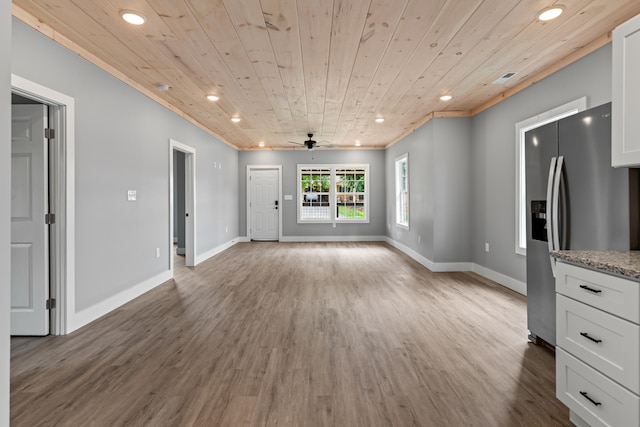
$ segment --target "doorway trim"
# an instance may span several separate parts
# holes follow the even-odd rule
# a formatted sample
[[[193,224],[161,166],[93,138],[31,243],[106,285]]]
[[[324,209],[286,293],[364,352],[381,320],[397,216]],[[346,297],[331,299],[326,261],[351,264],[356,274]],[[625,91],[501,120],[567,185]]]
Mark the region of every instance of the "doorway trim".
[[[196,149],[170,138],[169,143],[169,232],[168,248],[169,258],[169,268],[173,277],[174,265],[173,256],[174,226],[174,151],[179,151],[185,153],[185,211],[189,216],[185,221],[185,266],[196,266],[196,212],[195,208],[196,204]]]
[[[65,335],[83,325],[76,325],[75,316],[75,99],[71,97],[17,75],[11,74],[12,92],[50,106],[50,124],[59,134],[55,136],[59,142],[51,153],[55,166],[52,172],[52,197],[50,210],[56,215],[56,220],[51,229],[50,258],[50,268],[53,273],[50,276],[50,298],[56,299],[56,306],[51,313],[50,333],[54,335]]]
[[[279,207],[278,222],[278,241],[282,241],[283,236],[282,231],[282,220],[284,207],[282,201],[282,165],[247,165],[246,174],[246,233],[248,241],[251,241],[252,237],[251,232],[251,181],[250,179],[252,170],[257,170],[274,169],[278,170],[278,203]]]

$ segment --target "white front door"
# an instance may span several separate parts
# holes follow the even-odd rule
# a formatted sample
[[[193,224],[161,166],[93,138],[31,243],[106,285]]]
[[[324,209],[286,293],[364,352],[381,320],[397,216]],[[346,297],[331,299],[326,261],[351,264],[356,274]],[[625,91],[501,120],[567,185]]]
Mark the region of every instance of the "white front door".
[[[250,235],[252,240],[278,240],[279,236],[279,214],[280,210],[279,201],[279,169],[252,169],[250,175],[250,195],[251,227]]]
[[[11,216],[11,335],[49,335],[49,310],[45,307],[49,296],[48,230],[45,224],[45,214],[48,209],[47,141],[44,136],[47,125],[47,106],[39,105],[12,105]]]

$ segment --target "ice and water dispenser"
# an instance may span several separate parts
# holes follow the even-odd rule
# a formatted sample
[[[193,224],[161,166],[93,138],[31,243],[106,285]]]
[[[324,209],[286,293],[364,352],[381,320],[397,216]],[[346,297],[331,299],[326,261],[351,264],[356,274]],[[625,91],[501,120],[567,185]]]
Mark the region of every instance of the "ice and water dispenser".
[[[547,230],[546,223],[547,225],[546,212],[546,201],[531,201],[531,209],[532,239],[537,240],[543,241],[547,242]]]

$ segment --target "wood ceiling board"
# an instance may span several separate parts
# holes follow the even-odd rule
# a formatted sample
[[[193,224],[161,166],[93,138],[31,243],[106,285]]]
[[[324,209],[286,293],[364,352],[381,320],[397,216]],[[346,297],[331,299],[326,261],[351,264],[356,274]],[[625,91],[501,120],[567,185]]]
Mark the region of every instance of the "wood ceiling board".
[[[154,5],[156,13],[161,16],[168,26],[178,38],[183,47],[183,55],[191,55],[200,65],[199,71],[193,74],[194,79],[206,78],[201,83],[201,98],[205,99],[205,94],[217,94],[221,99],[214,104],[227,114],[225,125],[229,124],[230,116],[239,115],[242,111],[242,116],[252,121],[254,125],[266,129],[271,128],[271,123],[277,123],[277,118],[269,114],[258,114],[253,103],[247,97],[242,89],[221,58],[219,53],[209,40],[200,23],[196,20],[192,11],[186,4],[181,2],[166,1],[158,2]]]
[[[186,0],[187,4],[198,21],[207,38],[223,60],[228,71],[235,79],[245,97],[253,104],[255,110],[264,116],[264,120],[274,129],[279,129],[278,119],[273,110],[269,99],[263,89],[232,23],[223,2],[219,0],[214,1],[206,0]],[[226,90],[232,89],[227,87]]]
[[[502,87],[490,84],[506,72],[519,72],[520,70],[511,68],[517,64],[519,58],[529,55],[538,43],[542,44],[550,37],[556,36],[557,40],[562,40],[569,27],[572,17],[581,15],[582,8],[572,7],[570,11],[565,11],[561,17],[553,21],[546,22],[538,21],[534,13],[531,17],[530,23],[491,56],[487,57],[484,63],[477,67],[475,71],[457,85],[457,89],[463,94],[470,94],[479,88],[488,93],[498,93],[510,87],[516,81],[505,83]],[[565,53],[556,41],[553,56],[549,56],[546,63],[550,64],[569,54],[570,52]],[[537,69],[541,69],[545,67],[540,65]]]
[[[443,89],[449,89],[450,85],[442,83],[442,79],[448,75],[459,63],[466,59],[467,55],[472,55],[473,49],[490,28],[500,22],[504,16],[496,6],[506,6],[514,0],[509,0],[502,3],[496,2],[489,3],[478,1],[473,4],[457,1],[447,3],[422,42],[403,71],[401,79],[397,79],[389,89],[384,102],[378,109],[384,117],[391,119],[392,124],[397,123],[406,112],[414,113],[416,107],[423,113],[427,106],[435,107],[434,103],[437,97],[433,92],[443,94]],[[399,134],[403,133],[401,128]]]
[[[279,130],[293,132],[291,113],[289,109],[288,100],[282,82],[274,54],[259,0],[247,0],[240,2],[236,0],[228,0],[223,2],[242,45],[250,62],[258,81],[270,102],[271,108],[278,119]]]
[[[469,100],[466,93],[459,89],[459,84],[465,78],[477,72],[477,68],[485,62],[484,52],[491,50],[497,50],[497,46],[503,43],[500,37],[493,37],[494,33],[508,33],[517,27],[512,24],[523,16],[523,3],[518,3],[511,0],[484,2],[446,45],[438,56],[408,90],[403,91],[402,96],[396,98],[396,103],[389,106],[389,111],[406,112],[406,117],[399,120],[411,123],[422,122],[417,112],[428,111],[457,110],[461,108],[465,110]],[[452,102],[444,102],[439,100],[440,95],[451,94],[456,101]],[[510,23],[502,30],[503,23]],[[398,93],[399,87],[392,91]],[[457,56],[458,51],[463,54]]]
[[[64,30],[66,26],[57,21],[55,17],[49,16],[48,12],[42,10],[36,5],[30,5],[33,9],[28,11],[13,2],[12,9],[13,16],[75,53],[86,60],[94,64],[172,111],[179,116],[199,127],[228,145],[237,148],[226,139],[221,136],[220,132],[216,132],[213,127],[207,126],[207,124],[196,120],[191,114],[187,114],[181,106],[181,100],[177,98],[171,99],[166,99],[158,96],[157,91],[148,89],[149,85],[140,80],[133,80],[130,75],[126,75],[122,72],[92,52],[91,52],[50,26],[45,21],[57,23]],[[145,75],[159,75],[157,71],[150,68],[145,71]],[[34,9],[40,11],[38,19],[34,14]]]
[[[302,0],[297,2],[299,21],[306,24],[299,26],[301,49],[305,82],[305,91],[307,103],[307,111],[309,119],[309,132],[315,133],[322,129],[323,122],[322,117],[326,95],[326,90],[332,25],[333,7],[333,1]]]
[[[339,49],[332,49],[329,58],[326,97],[323,128],[321,135],[324,139],[332,139],[335,133],[336,126],[345,98],[349,83],[353,76],[354,65],[364,30],[371,2],[370,0],[334,0],[333,18],[331,40],[331,46],[339,46]]]
[[[195,19],[189,8],[184,3],[176,2],[156,2],[154,12],[160,16],[175,35],[178,40],[162,41],[153,41],[155,47],[173,60],[176,66],[189,76],[190,80],[197,83],[191,90],[191,96],[204,108],[212,110],[220,109],[223,113],[213,125],[223,127],[237,126],[229,120],[232,116],[240,115],[244,118],[245,124],[252,122],[254,127],[271,128],[271,124],[264,121],[266,115],[259,115],[252,104],[223,63],[214,47],[210,44],[200,25]],[[215,102],[208,101],[205,96],[210,93],[216,93],[221,99]],[[216,88],[209,91],[205,88]]]
[[[348,144],[354,141],[345,141],[345,137],[365,95],[372,81],[379,64],[389,44],[407,4],[407,0],[399,2],[391,2],[387,0],[373,0],[371,4],[367,16],[350,80],[334,133],[333,142],[337,144]]]
[[[367,92],[362,101],[358,114],[375,114],[377,106],[384,96],[388,89],[399,75],[409,59],[409,55],[413,54],[433,23],[442,7],[450,0],[429,1],[417,0],[410,0],[394,33],[391,41],[383,57],[378,65],[376,72]]]
[[[307,117],[307,106],[304,87],[305,82],[303,68],[303,64],[297,10],[295,6],[295,0],[262,0],[261,4],[274,55],[283,84],[292,118],[295,136],[305,135],[309,127]]]
[[[356,118],[345,134],[345,140],[353,140],[361,136],[369,126],[375,125],[374,119],[379,115],[378,107],[383,101],[388,89],[400,75],[405,66],[424,38],[442,10],[448,2],[461,0],[446,0],[432,1],[410,0],[402,16],[382,59],[377,67],[376,72],[367,92],[363,97],[355,116]],[[368,117],[368,121],[358,121],[358,117]]]
[[[386,146],[428,119],[434,110],[476,111],[537,81],[544,74],[542,68],[556,69],[557,64],[566,64],[588,51],[594,40],[640,12],[640,1],[575,0],[557,21],[542,25],[535,19],[548,0],[485,0],[475,11],[463,0],[332,0],[330,3],[309,0],[13,0],[24,9],[23,20],[230,145],[257,146],[258,137],[266,141],[304,140],[308,131],[325,140],[350,147],[357,138],[364,144],[382,143]],[[119,9],[137,9],[148,17],[143,27],[131,27],[120,19]],[[505,85],[496,87],[489,83],[506,71],[520,71]],[[442,91],[452,91],[455,100],[446,104],[437,100]],[[214,90],[223,98],[215,104],[203,98]],[[165,93],[156,91],[156,83],[168,83],[173,89]],[[240,114],[242,122],[234,125],[224,116]],[[371,120],[379,113],[387,119],[381,126]],[[425,55],[437,43],[438,55]],[[38,19],[24,17],[28,13]]]
[[[564,57],[560,60],[553,63],[544,69],[556,71],[607,43],[610,36],[605,34],[594,42],[587,43],[584,47],[579,46],[586,40],[591,40],[592,26],[581,25],[578,30],[584,32],[584,35],[577,35],[578,39],[574,40],[574,36],[568,36],[568,41],[564,44],[570,47],[569,51],[573,52]],[[609,12],[604,19],[601,17],[596,20],[591,19],[595,23],[600,23],[600,19],[605,20],[610,19],[608,26],[615,27],[620,19],[625,20],[640,13],[640,3],[625,3],[613,8],[606,8]],[[518,82],[508,88],[501,88],[504,93],[508,96],[514,92],[514,87],[520,90],[549,75],[551,73],[543,72],[538,72],[523,82]],[[483,94],[476,91],[472,96],[475,102],[484,102],[473,111],[481,111],[489,106],[494,105],[496,101],[490,98],[491,93]],[[547,58],[551,54],[546,51],[553,53],[553,48],[550,42],[547,41],[548,49],[543,51],[542,56]],[[540,53],[534,52],[530,53],[536,57],[531,57],[525,62],[532,63],[540,62],[537,58]],[[612,15],[617,17],[614,19],[606,18]],[[630,16],[624,17],[625,13]],[[533,78],[533,83],[529,80]]]

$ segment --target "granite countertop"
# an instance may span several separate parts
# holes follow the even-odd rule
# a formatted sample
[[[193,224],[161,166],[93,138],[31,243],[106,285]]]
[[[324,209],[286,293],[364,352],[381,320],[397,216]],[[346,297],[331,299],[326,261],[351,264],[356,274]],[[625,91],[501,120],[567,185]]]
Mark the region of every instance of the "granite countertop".
[[[617,275],[634,280],[640,280],[640,251],[595,251],[573,250],[565,250],[561,251],[555,251],[551,254],[558,260],[602,271],[603,272]]]

